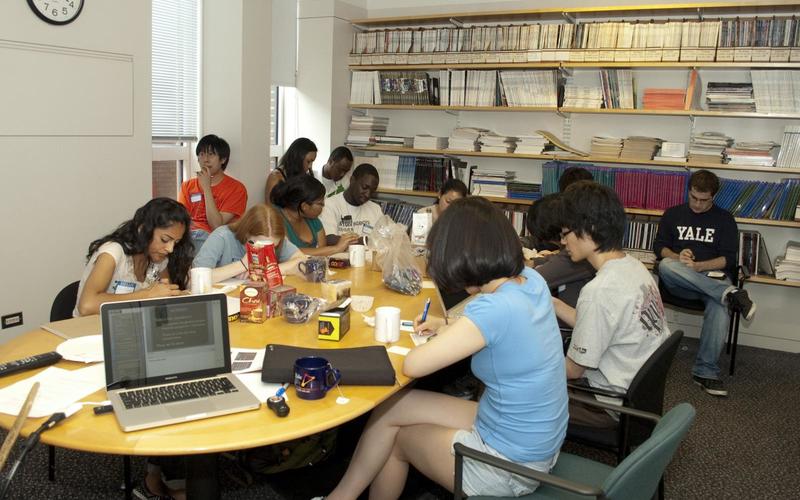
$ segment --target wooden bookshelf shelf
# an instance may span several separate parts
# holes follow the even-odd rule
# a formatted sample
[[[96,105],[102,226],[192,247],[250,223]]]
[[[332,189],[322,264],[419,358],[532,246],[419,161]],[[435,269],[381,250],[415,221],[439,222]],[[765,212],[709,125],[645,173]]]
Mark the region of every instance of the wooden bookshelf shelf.
[[[800,288],[800,281],[795,281],[779,280],[775,278],[770,276],[758,275],[752,275],[745,281],[752,283],[756,283],[768,285],[785,286],[785,287]]]
[[[793,228],[800,228],[800,221],[787,221],[764,219],[758,219],[738,218],[737,216],[736,221],[740,224],[760,225]],[[409,196],[428,197],[437,197],[438,193],[426,191],[420,191],[386,188],[379,188],[377,192],[383,194],[389,194]],[[655,209],[625,208],[626,213],[632,215],[637,215],[659,217],[663,214],[663,210]],[[489,196],[482,196],[493,202],[520,205],[531,205],[533,202],[526,200],[513,199]]]
[[[530,69],[583,68],[594,69],[611,68],[674,69],[678,68],[693,69],[716,69],[739,68],[774,69],[800,69],[800,63],[794,62],[682,62],[584,62],[553,61],[551,62],[516,62],[494,63],[442,63],[420,64],[382,64],[348,65],[351,71],[399,70],[400,71],[450,69],[477,69],[481,70],[504,69]]]
[[[622,115],[671,116],[733,118],[780,119],[800,120],[800,113],[767,113],[745,112],[733,112],[698,110],[660,110],[638,109],[607,109],[603,108],[595,109],[589,108],[557,107],[522,107],[500,106],[451,106],[429,105],[379,104],[349,104],[350,109],[416,110],[447,111],[477,111],[482,112],[486,111],[505,112],[558,112],[568,114],[599,114]]]
[[[712,170],[724,170],[750,172],[761,172],[800,175],[800,165],[796,168],[788,168],[736,165],[698,162],[673,162],[649,160],[637,160],[592,156],[584,157],[572,155],[496,153],[473,151],[418,149],[396,146],[377,146],[351,146],[352,149],[368,152],[384,153],[441,155],[463,157],[482,157],[520,159],[551,160],[558,160],[572,162],[586,162],[612,164],[623,166],[631,165],[638,166],[651,166],[670,167],[683,169],[690,168],[702,168]]]

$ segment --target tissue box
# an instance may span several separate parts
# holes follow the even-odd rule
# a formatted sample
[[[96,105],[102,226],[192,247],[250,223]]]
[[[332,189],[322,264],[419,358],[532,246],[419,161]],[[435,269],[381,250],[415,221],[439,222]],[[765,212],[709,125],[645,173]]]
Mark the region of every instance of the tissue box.
[[[335,308],[319,314],[318,331],[318,339],[324,340],[340,341],[349,330],[350,326],[350,306],[349,304],[344,307]]]

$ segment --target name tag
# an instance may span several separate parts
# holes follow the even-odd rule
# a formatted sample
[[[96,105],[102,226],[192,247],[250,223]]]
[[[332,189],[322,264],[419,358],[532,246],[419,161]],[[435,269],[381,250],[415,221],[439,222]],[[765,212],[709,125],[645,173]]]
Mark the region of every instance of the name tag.
[[[366,223],[364,223],[362,227],[362,234],[371,234],[373,228],[370,224]]]
[[[190,195],[190,201],[193,203],[197,203],[202,201],[202,193],[194,193]]]
[[[566,286],[564,283],[557,288],[557,291],[559,294],[565,291],[566,287]]]
[[[126,294],[133,293],[136,288],[136,283],[132,282],[122,281],[117,280],[119,281],[115,281],[113,289],[115,294]]]

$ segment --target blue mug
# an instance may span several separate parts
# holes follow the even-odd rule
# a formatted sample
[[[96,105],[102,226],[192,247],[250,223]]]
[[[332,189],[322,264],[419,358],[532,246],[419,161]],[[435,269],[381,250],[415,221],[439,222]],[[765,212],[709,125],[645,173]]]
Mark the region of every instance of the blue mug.
[[[324,358],[315,356],[300,357],[295,361],[294,368],[294,383],[297,396],[302,399],[313,400],[324,398],[327,392],[338,384],[341,378],[341,374],[339,370],[332,367],[328,360]]]

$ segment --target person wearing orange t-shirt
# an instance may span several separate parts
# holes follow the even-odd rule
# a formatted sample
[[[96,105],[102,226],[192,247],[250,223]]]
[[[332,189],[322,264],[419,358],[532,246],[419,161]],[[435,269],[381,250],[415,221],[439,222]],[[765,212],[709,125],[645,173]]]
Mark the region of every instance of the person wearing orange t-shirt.
[[[196,152],[201,169],[195,178],[183,182],[179,195],[179,202],[187,208],[191,217],[191,238],[197,252],[211,232],[218,227],[238,219],[244,213],[247,203],[247,190],[241,182],[224,173],[230,159],[230,147],[225,140],[212,134],[203,137],[197,144]]]

